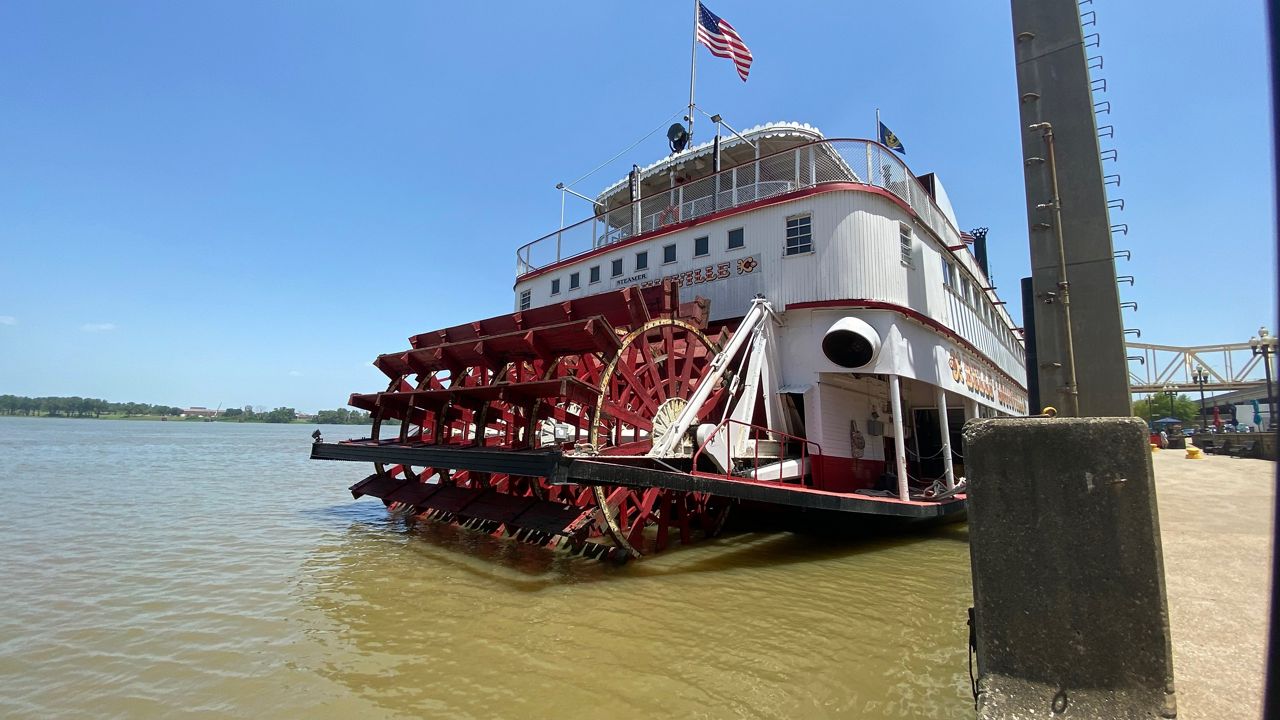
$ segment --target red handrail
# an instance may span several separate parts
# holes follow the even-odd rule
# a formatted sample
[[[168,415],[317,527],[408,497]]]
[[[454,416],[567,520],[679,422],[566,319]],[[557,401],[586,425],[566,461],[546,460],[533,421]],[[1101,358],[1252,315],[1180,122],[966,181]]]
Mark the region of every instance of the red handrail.
[[[759,442],[761,433],[798,443],[800,447],[800,461],[802,469],[807,463],[812,486],[822,487],[820,472],[821,464],[812,462],[813,457],[823,457],[823,453],[820,444],[805,438],[762,426],[727,418],[718,425],[694,453],[691,474],[696,476],[719,477],[734,479],[743,479],[738,476],[698,470],[698,462],[704,450],[723,428],[739,425],[746,427],[754,433],[752,476],[755,480],[759,470]],[[817,452],[809,453],[810,444],[815,448]],[[785,482],[780,479],[775,481],[766,480],[760,482]],[[730,462],[732,462],[732,447],[730,447]],[[779,462],[789,458],[778,457]],[[803,475],[800,480],[804,484]]]

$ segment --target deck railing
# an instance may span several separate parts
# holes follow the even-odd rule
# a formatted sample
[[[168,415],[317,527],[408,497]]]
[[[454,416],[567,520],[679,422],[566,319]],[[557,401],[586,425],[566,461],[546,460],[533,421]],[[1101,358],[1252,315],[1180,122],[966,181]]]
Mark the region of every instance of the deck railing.
[[[821,446],[817,442],[766,427],[726,418],[710,433],[694,453],[691,474],[695,476],[735,479],[745,479],[789,485],[805,485],[823,488],[822,463],[813,460],[823,457]],[[719,473],[697,470],[704,451],[712,455],[717,451],[708,447],[723,429],[729,437],[723,441],[729,457],[723,459],[732,464],[740,465],[736,472]],[[772,471],[777,478],[760,478],[761,464],[760,446],[762,442],[772,443],[780,451],[776,454],[766,453],[764,467],[769,467],[790,460],[797,462],[800,473],[798,477],[786,479],[781,477],[782,467],[776,466]],[[751,450],[750,465],[746,465],[747,457],[735,457],[735,440],[750,442]]]
[[[874,141],[851,139],[817,141],[775,153],[641,199],[551,233],[517,249],[517,277],[628,238],[790,192],[827,183],[860,183],[885,189],[911,206],[924,223],[948,245],[959,244],[959,233],[916,178],[894,152]]]

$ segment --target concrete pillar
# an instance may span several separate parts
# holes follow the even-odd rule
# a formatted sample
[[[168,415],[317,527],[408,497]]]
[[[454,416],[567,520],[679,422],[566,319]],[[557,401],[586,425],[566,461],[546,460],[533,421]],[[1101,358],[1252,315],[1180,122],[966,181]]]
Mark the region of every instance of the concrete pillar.
[[[952,451],[950,440],[949,423],[947,412],[947,401],[945,389],[940,386],[936,388],[937,394],[937,404],[940,420],[940,429],[942,440],[942,449],[944,464],[944,470],[945,486],[947,490],[953,489],[955,485]]]
[[[901,396],[901,384],[899,376],[890,374],[889,380],[894,433],[895,458],[898,486],[898,495],[900,500],[905,501],[909,500],[909,493],[903,420]]]
[[[969,535],[972,565],[980,718],[987,720],[1039,717],[1088,718],[1170,718],[1176,716],[1170,639],[1154,480],[1145,424],[1137,418],[1036,419],[1006,418],[979,420],[966,424],[964,434],[969,500]]]
[[[966,422],[970,420],[977,419],[979,416],[979,405],[976,400],[969,398],[964,399],[965,414]]]

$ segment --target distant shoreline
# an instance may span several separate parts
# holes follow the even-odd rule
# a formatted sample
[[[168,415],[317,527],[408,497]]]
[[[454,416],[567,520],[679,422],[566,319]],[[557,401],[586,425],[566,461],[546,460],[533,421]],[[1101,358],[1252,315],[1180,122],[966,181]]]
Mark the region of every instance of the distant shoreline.
[[[160,421],[164,422],[191,423],[212,422],[234,424],[312,424],[366,426],[372,424],[372,418],[365,422],[356,422],[334,423],[330,422],[320,423],[316,418],[306,419],[294,419],[286,422],[272,421],[261,419],[182,417],[151,415],[136,415],[104,414],[100,416],[54,415],[43,415],[1,414],[0,418],[58,419],[83,420]]]

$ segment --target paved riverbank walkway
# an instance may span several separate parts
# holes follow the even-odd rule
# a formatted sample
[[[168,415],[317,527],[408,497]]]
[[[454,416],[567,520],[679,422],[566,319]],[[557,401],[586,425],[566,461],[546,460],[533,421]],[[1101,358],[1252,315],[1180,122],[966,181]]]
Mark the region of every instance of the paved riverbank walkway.
[[[1212,456],[1188,461],[1183,450],[1161,450],[1153,454],[1171,625],[1179,719],[1260,718],[1268,606],[1275,462]]]

